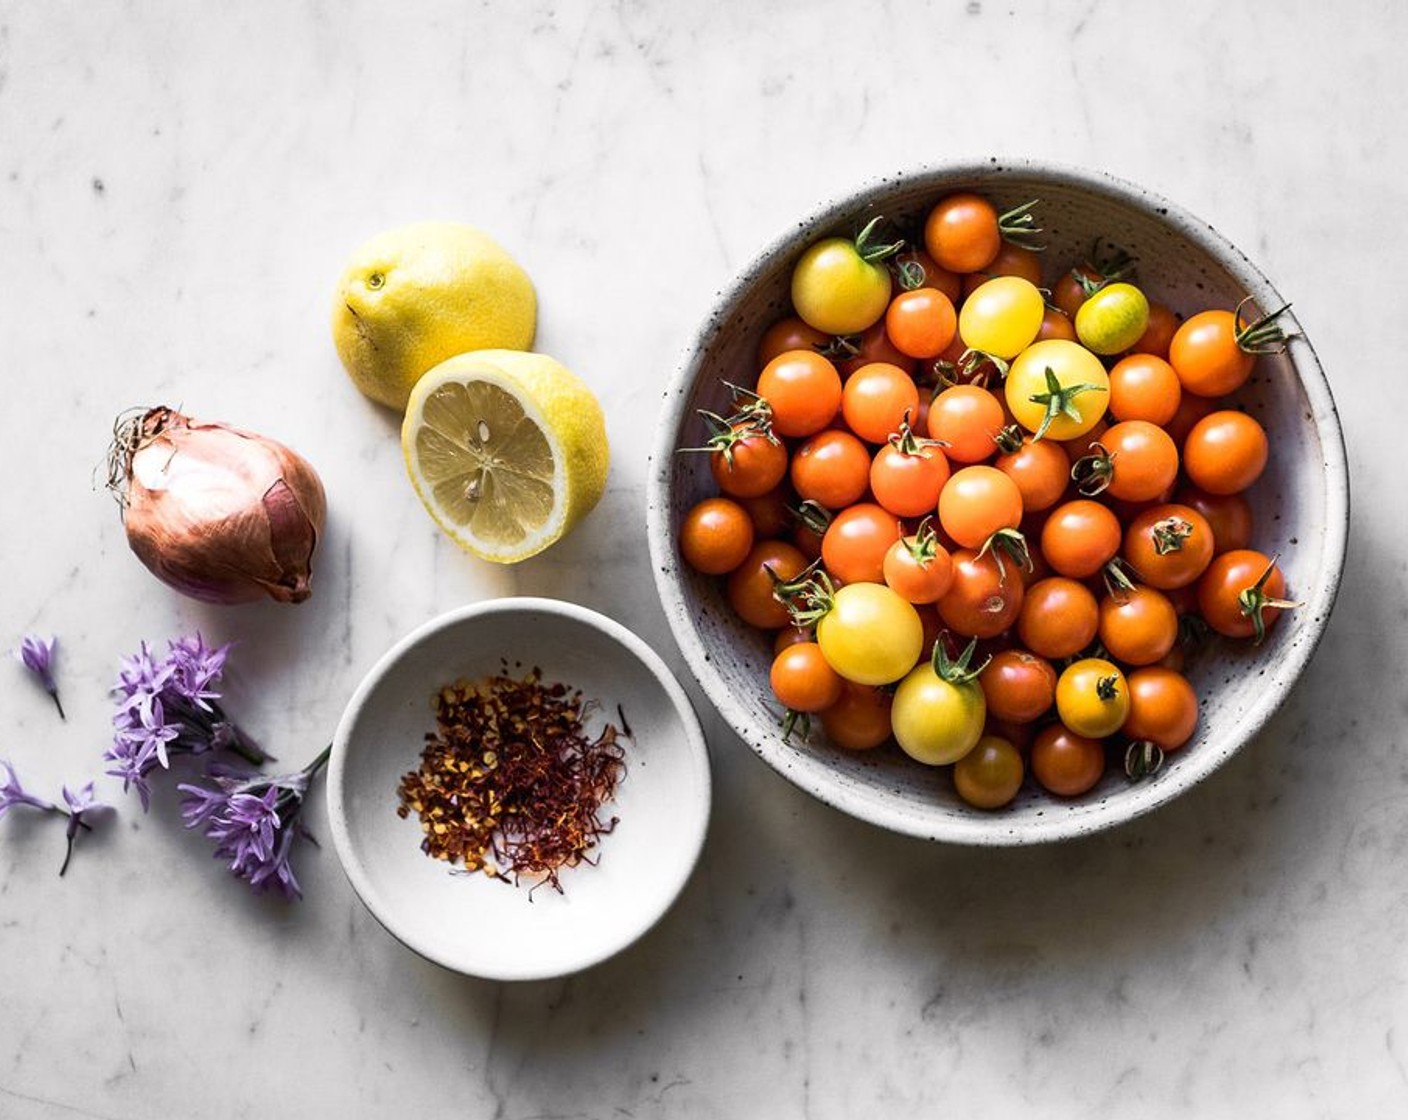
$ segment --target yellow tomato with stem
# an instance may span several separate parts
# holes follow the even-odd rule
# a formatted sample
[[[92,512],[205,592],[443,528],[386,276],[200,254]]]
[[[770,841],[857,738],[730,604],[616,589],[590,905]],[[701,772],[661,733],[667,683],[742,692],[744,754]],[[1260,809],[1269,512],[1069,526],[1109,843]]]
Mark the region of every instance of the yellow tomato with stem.
[[[1108,407],[1109,377],[1099,357],[1078,343],[1062,339],[1050,339],[1032,344],[1018,354],[1009,369],[1005,385],[1006,402],[1015,419],[1036,437],[1064,441],[1074,439],[1091,430],[1103,417]]]

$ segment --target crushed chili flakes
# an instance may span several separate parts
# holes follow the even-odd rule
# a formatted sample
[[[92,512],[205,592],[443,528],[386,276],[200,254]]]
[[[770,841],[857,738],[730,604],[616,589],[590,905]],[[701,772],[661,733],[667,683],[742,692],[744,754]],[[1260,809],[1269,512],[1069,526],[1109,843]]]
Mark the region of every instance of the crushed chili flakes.
[[[419,768],[401,777],[398,816],[418,815],[423,831],[422,850],[432,857],[517,884],[526,875],[561,892],[559,869],[597,862],[592,853],[601,837],[613,831],[619,818],[602,819],[602,806],[612,798],[627,769],[621,740],[631,737],[621,709],[621,729],[609,723],[593,737],[584,724],[598,705],[562,683],[544,683],[536,667],[520,678],[509,675],[506,664],[499,674],[479,683],[460,681],[440,689],[435,698],[437,729],[426,735]]]

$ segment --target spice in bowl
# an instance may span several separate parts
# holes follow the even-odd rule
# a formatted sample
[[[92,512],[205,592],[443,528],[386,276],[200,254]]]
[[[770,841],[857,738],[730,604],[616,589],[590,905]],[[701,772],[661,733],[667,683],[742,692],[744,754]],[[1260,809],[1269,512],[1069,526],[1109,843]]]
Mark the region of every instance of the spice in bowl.
[[[596,862],[599,839],[613,831],[619,818],[603,819],[602,810],[627,772],[622,740],[631,736],[622,712],[619,727],[609,722],[596,734],[586,726],[599,705],[563,683],[544,683],[536,667],[520,678],[509,675],[506,665],[499,674],[477,683],[460,681],[439,689],[435,699],[437,728],[426,735],[419,767],[400,779],[398,816],[418,814],[424,834],[421,847],[429,856],[517,884],[526,876],[561,893],[560,869]]]

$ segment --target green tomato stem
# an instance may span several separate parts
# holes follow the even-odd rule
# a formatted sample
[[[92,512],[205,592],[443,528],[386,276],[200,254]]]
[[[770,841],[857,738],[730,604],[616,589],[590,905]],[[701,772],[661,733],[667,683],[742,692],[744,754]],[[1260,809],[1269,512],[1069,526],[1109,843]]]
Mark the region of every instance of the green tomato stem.
[[[1035,209],[1040,203],[1040,199],[1032,199],[999,215],[998,220],[998,227],[1001,237],[1014,245],[1034,251],[1041,251],[1046,247],[1039,237],[1043,230],[1036,223]]]
[[[1092,383],[1082,383],[1070,386],[1062,386],[1051,366],[1047,366],[1045,370],[1046,393],[1031,394],[1028,399],[1045,407],[1045,414],[1033,437],[1034,441],[1041,438],[1057,418],[1064,416],[1079,423],[1084,418],[1074,402],[1080,394],[1091,391],[1106,392],[1106,388]]]
[[[1239,328],[1235,337],[1239,350],[1251,354],[1281,353],[1285,348],[1288,336],[1276,320],[1290,308],[1291,304],[1287,303],[1276,310],[1255,320],[1244,327]],[[1242,318],[1242,308],[1252,301],[1250,295],[1240,302],[1234,314],[1234,321],[1240,325]]]
[[[870,264],[876,264],[896,254],[905,246],[904,239],[882,244],[872,244],[871,239],[880,223],[884,220],[882,215],[876,215],[861,231],[854,240],[855,250],[862,260]]]

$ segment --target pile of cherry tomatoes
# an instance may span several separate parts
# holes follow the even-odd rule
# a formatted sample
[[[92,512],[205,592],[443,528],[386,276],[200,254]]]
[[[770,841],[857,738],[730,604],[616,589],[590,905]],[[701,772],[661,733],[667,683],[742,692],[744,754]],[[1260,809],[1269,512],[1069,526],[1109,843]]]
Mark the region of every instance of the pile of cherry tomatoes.
[[[678,538],[684,561],[700,572],[724,578],[728,602],[745,623],[776,633],[770,683],[789,733],[815,716],[835,747],[862,751],[892,741],[919,762],[950,768],[957,793],[970,805],[994,810],[1012,801],[1029,775],[1053,795],[1077,797],[1099,783],[1113,755],[1133,779],[1147,775],[1194,736],[1199,700],[1182,671],[1187,649],[1208,632],[1258,642],[1289,602],[1276,559],[1252,548],[1256,510],[1246,494],[1269,459],[1269,436],[1257,421],[1226,399],[1247,382],[1258,355],[1285,345],[1275,312],[1254,318],[1244,307],[1201,309],[1184,320],[1133,284],[1132,260],[1116,248],[1099,249],[1044,288],[1034,202],[1002,215],[981,195],[964,192],[939,199],[914,237],[883,241],[878,217],[854,238],[827,237],[805,249],[791,275],[792,313],[764,332],[752,385],[730,385],[730,414],[702,413],[705,452],[720,493],[687,511]]]

